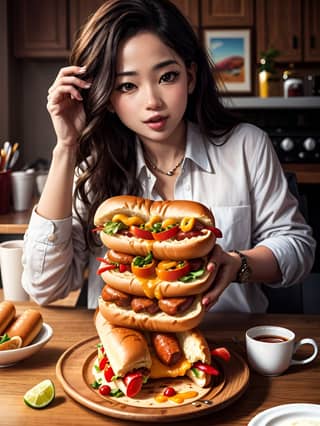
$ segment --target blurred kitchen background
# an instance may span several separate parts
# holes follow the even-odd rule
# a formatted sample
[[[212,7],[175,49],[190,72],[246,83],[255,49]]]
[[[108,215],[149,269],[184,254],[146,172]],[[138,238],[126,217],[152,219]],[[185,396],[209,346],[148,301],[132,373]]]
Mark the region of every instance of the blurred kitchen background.
[[[320,0],[174,0],[176,4],[191,22],[195,31],[217,64],[223,84],[221,89],[226,105],[245,120],[264,128],[269,134],[285,170],[295,174],[302,210],[313,227],[317,241],[320,241],[319,208],[318,204],[320,177]],[[50,161],[55,139],[46,107],[47,92],[60,67],[67,65],[71,48],[77,32],[86,19],[104,1],[100,0],[0,0],[0,138],[1,145],[6,139],[20,144],[20,156],[17,168],[30,165],[45,167]],[[320,260],[318,247],[316,261],[311,275],[301,291],[304,312],[320,312]],[[225,42],[230,48],[228,55],[218,50]]]

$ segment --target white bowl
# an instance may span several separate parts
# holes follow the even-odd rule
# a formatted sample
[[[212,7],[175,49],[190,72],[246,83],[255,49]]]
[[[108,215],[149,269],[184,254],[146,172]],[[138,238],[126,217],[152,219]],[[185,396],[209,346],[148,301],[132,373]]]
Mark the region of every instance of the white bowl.
[[[10,350],[0,351],[0,367],[8,367],[20,361],[29,357],[39,351],[51,338],[53,334],[52,328],[47,323],[43,323],[42,329],[38,335],[33,341],[30,345],[17,349]]]

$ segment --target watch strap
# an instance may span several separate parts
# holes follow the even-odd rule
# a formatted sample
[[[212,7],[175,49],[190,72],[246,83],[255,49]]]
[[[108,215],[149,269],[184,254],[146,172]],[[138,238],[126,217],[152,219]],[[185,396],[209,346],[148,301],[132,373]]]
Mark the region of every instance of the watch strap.
[[[231,252],[235,253],[240,257],[241,263],[240,267],[237,274],[236,281],[240,283],[248,283],[250,280],[250,276],[251,278],[252,271],[248,264],[247,256],[245,255],[241,252],[237,250],[231,250]]]

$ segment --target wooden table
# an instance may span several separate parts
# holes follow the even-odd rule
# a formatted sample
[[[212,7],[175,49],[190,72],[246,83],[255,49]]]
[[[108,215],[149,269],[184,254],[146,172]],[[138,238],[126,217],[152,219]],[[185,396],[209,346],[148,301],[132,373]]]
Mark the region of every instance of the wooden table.
[[[6,214],[0,214],[0,234],[24,234],[27,228],[31,214],[33,206],[29,210],[21,212],[10,212]]]
[[[54,335],[50,342],[39,352],[32,357],[11,367],[0,369],[0,392],[1,424],[8,426],[25,425],[42,426],[48,424],[53,425],[125,425],[137,425],[141,423],[119,420],[99,414],[84,407],[66,395],[55,374],[56,363],[63,352],[76,342],[96,335],[93,320],[93,311],[85,309],[74,309],[62,307],[39,307],[44,317],[44,321],[53,327]],[[214,425],[247,425],[249,420],[259,412],[276,405],[288,403],[320,403],[320,361],[319,356],[312,364],[302,367],[292,367],[280,377],[268,378],[251,372],[249,386],[243,395],[226,408],[202,417],[169,424],[186,425],[199,425],[199,420],[205,426]],[[202,326],[207,336],[211,339],[237,351],[241,355],[245,357],[243,346],[244,332],[249,327],[260,324],[275,324],[284,326],[295,330],[297,337],[313,337],[320,346],[320,316],[300,315],[209,314]],[[35,410],[26,406],[23,401],[23,394],[31,387],[46,378],[52,379],[56,387],[56,397],[53,403],[43,410]],[[16,303],[18,314],[33,303]]]

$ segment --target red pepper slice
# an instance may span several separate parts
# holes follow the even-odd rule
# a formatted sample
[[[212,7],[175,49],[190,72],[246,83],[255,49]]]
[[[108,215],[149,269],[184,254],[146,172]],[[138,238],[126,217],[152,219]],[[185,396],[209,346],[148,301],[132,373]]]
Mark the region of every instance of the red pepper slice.
[[[216,237],[216,238],[220,238],[222,237],[222,233],[218,228],[211,226],[206,226],[206,229],[210,230]]]
[[[109,367],[104,370],[104,376],[107,382],[111,382],[113,377],[115,376],[114,372],[112,368],[112,367],[109,366]]]
[[[158,265],[156,268],[156,273],[159,278],[163,281],[170,281],[170,282],[179,280],[182,277],[186,275],[190,272],[191,268],[189,262],[185,261],[184,262],[182,266],[179,266],[179,262],[175,261],[170,261],[166,260],[158,263]]]
[[[227,348],[223,347],[219,347],[211,350],[211,354],[227,362],[229,362],[231,358],[231,355]]]
[[[206,373],[207,374],[217,376],[220,374],[219,371],[212,366],[208,364],[207,364],[199,361],[195,363],[194,362],[193,367],[198,369]]]
[[[103,230],[103,226],[99,226],[94,228],[90,231],[93,232],[99,232]]]
[[[128,271],[130,271],[130,266],[125,264],[119,264],[119,272],[122,273]]]
[[[142,229],[136,226],[132,225],[131,227],[130,225],[130,231],[135,237],[144,239],[149,240],[153,240],[153,236],[152,232],[144,229]]]
[[[159,241],[163,241],[169,239],[173,237],[178,233],[180,229],[179,226],[175,226],[173,227],[163,231],[157,232],[153,232],[152,235],[155,240]]]
[[[142,387],[143,383],[143,377],[141,373],[137,372],[133,373],[129,373],[125,375],[124,379],[123,379],[126,386],[126,395],[129,397],[133,397],[139,393]]]
[[[108,260],[104,258],[98,257],[97,256],[96,260],[103,263],[110,264]]]
[[[99,387],[99,393],[104,396],[106,396],[110,394],[111,390],[111,388],[107,385],[103,385]]]
[[[105,368],[106,364],[108,360],[107,361],[107,357],[103,357],[100,361],[99,363],[99,367],[100,371],[103,371]]]
[[[116,269],[117,267],[116,265],[110,264],[100,268],[97,271],[97,275],[101,275],[104,272],[110,270]]]

